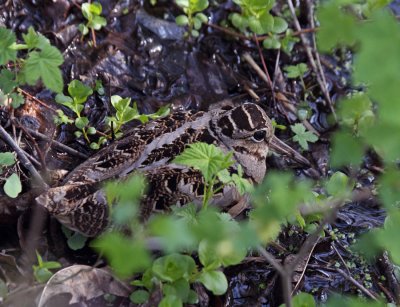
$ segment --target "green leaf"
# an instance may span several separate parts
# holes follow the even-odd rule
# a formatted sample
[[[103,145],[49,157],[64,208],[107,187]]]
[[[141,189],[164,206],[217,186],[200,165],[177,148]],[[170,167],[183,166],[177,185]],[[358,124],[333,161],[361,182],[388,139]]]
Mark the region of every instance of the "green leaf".
[[[61,264],[59,262],[55,261],[46,261],[42,263],[40,267],[42,268],[49,269],[54,269],[61,268]]]
[[[91,246],[96,250],[103,253],[108,260],[112,268],[118,276],[122,278],[131,276],[134,273],[141,272],[151,264],[149,253],[143,243],[137,240],[133,241],[116,232],[109,232],[91,242]]]
[[[15,75],[10,71],[6,69],[2,69],[0,73],[0,88],[4,94],[8,94],[12,92],[18,84],[15,80]]]
[[[55,96],[55,100],[56,102],[64,105],[68,107],[72,106],[73,99],[72,98],[61,93]]]
[[[72,236],[68,237],[67,244],[69,248],[76,251],[77,250],[82,249],[85,245],[88,239],[89,238],[77,232],[75,232]]]
[[[243,32],[248,25],[248,20],[239,14],[237,13],[233,13],[229,15],[229,17],[233,25],[234,26],[239,29],[239,30]]]
[[[294,296],[292,300],[293,307],[314,307],[316,306],[314,298],[311,294],[300,292],[300,293]]]
[[[185,15],[180,15],[176,17],[175,21],[178,26],[184,26],[188,24],[189,22],[188,17]]]
[[[308,67],[307,64],[303,63],[298,63],[300,64],[294,65],[285,66],[284,69],[287,73],[287,77],[290,78],[294,78],[303,77],[306,72],[308,71]]]
[[[40,283],[45,283],[52,277],[53,273],[48,270],[49,269],[43,268],[34,268],[34,276],[36,280]]]
[[[396,169],[390,169],[385,171],[386,172],[379,177],[379,198],[382,202],[385,207],[389,210],[398,205],[400,201],[400,185],[399,180],[400,172]]]
[[[22,36],[29,50],[30,49],[37,48],[40,43],[43,43],[43,41],[41,41],[40,37],[37,33],[32,26],[30,26],[27,34],[22,34]]]
[[[221,295],[225,293],[228,287],[228,283],[226,277],[223,272],[217,271],[202,271],[198,279],[199,283],[200,282],[209,290],[215,295]]]
[[[341,172],[335,172],[326,184],[326,188],[328,193],[333,196],[337,197],[341,197],[349,193],[350,192],[352,187],[350,185],[348,176]]]
[[[208,182],[222,170],[227,168],[233,164],[232,158],[232,154],[225,155],[219,147],[218,149],[215,145],[198,142],[200,143],[192,144],[180,155],[175,158],[173,162],[179,164],[190,166],[200,170],[202,173],[206,181]]]
[[[330,158],[331,160],[331,165],[334,167],[339,167],[345,165],[352,165],[356,166],[361,163],[364,152],[364,145],[360,139],[354,136],[347,132],[343,131],[340,131],[334,134],[332,142],[332,150]]]
[[[163,293],[165,296],[172,295],[177,297],[181,299],[183,303],[184,302],[187,302],[189,296],[190,290],[190,286],[189,281],[183,278],[181,278],[172,283],[164,285],[163,289]]]
[[[8,288],[6,284],[3,280],[4,279],[0,279],[0,301],[4,301],[8,294]]]
[[[25,101],[23,96],[21,94],[14,92],[9,95],[9,97],[11,100],[11,104],[14,109],[15,109],[24,104]]]
[[[221,265],[221,260],[216,253],[215,248],[215,247],[206,240],[202,240],[199,245],[198,252],[199,258],[202,265],[208,270],[213,270],[219,268]]]
[[[301,147],[305,150],[308,150],[308,142],[314,143],[318,140],[317,136],[311,132],[306,130],[303,124],[298,123],[296,124],[291,126],[291,130],[296,134],[293,138],[293,140],[299,143]]]
[[[279,49],[281,48],[281,44],[278,38],[274,36],[273,36],[266,38],[263,42],[263,47],[266,49]]]
[[[101,80],[96,80],[95,82],[95,86],[94,90],[101,96],[103,96],[105,94],[105,90]]]
[[[9,61],[14,61],[16,60],[17,52],[16,50],[12,49],[12,45],[16,43],[16,37],[14,33],[10,30],[3,27],[0,27],[0,65],[5,65]]]
[[[22,70],[28,84],[33,85],[41,78],[45,86],[49,89],[59,93],[62,91],[63,85],[63,81],[60,68],[58,67],[63,63],[63,59],[62,55],[58,49],[52,46],[47,46],[40,51],[36,51],[30,52],[26,60]]]
[[[89,21],[87,25],[89,28],[93,28],[95,30],[99,30],[104,26],[108,23],[107,22],[105,18],[101,16],[94,16],[92,21]]]
[[[328,51],[338,45],[353,45],[356,40],[356,26],[355,18],[340,8],[340,6],[332,2],[320,7],[317,14],[317,18],[320,22],[320,27],[317,36],[318,48],[323,51]]]
[[[189,0],[189,7],[192,14],[196,12],[200,12],[206,9],[208,6],[209,5],[208,0]]]
[[[78,129],[83,130],[89,123],[89,121],[87,117],[80,117],[75,119],[75,125]]]
[[[149,298],[149,292],[144,290],[137,290],[133,292],[132,292],[130,296],[129,297],[131,301],[132,302],[136,304],[142,304],[147,302]]]
[[[96,129],[93,127],[88,127],[87,132],[88,135],[92,135],[96,134]]]
[[[168,295],[163,298],[159,304],[158,307],[183,307],[183,303],[182,303],[181,299],[173,295]]]
[[[283,18],[279,17],[274,17],[274,21],[272,30],[271,31],[278,34],[285,32],[287,30],[288,26],[287,22]]]
[[[3,186],[5,194],[8,196],[12,198],[16,198],[22,190],[22,187],[20,179],[18,175],[14,173],[12,175],[7,178],[4,187]]]
[[[78,80],[74,80],[69,83],[68,90],[68,92],[73,99],[76,104],[82,104],[86,101],[89,96],[93,94],[93,90],[88,86],[82,83],[82,82]]]
[[[14,164],[15,162],[15,157],[13,153],[11,152],[1,152],[0,155],[0,166],[10,166]]]
[[[173,282],[181,278],[189,279],[190,275],[196,270],[196,265],[192,257],[175,253],[156,259],[153,264],[152,269],[154,274],[164,281]]]
[[[208,18],[205,14],[201,13],[198,13],[194,16],[197,18],[203,23],[207,23],[208,22]]]
[[[82,24],[79,24],[78,28],[80,32],[81,32],[83,36],[87,35],[89,32],[89,28],[85,25],[81,23]]]
[[[243,177],[236,174],[233,174],[232,177],[233,182],[238,191],[240,195],[244,195],[246,193],[252,192],[254,188],[253,186],[248,179],[244,178]]]

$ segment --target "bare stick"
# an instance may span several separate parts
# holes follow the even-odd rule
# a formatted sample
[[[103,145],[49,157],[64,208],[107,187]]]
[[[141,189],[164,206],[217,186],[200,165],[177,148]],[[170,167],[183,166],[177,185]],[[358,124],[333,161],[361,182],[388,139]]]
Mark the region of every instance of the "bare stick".
[[[336,271],[352,283],[358,288],[366,295],[372,299],[376,301],[378,300],[376,295],[375,295],[356,280],[341,269],[337,268]]]
[[[25,128],[29,133],[38,138],[51,142],[51,145],[54,145],[54,147],[57,147],[62,150],[66,152],[84,159],[86,159],[89,157],[88,156],[76,150],[51,138],[43,134],[28,128]]]
[[[0,135],[14,150],[17,154],[22,164],[30,173],[36,182],[38,184],[45,188],[48,188],[48,186],[43,179],[39,173],[35,168],[28,158],[18,145],[12,138],[4,129],[0,124]]]
[[[251,66],[260,77],[263,81],[264,81],[271,87],[272,84],[271,83],[269,78],[254,60],[251,55],[247,52],[246,51],[243,55],[243,59]],[[272,88],[271,89],[272,91]]]

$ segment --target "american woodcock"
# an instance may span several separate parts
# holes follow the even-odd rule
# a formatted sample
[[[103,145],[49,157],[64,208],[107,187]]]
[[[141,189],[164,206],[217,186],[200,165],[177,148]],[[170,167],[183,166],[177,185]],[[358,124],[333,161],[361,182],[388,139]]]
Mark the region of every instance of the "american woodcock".
[[[225,106],[205,112],[176,112],[165,117],[134,128],[126,133],[123,137],[98,152],[67,175],[61,186],[52,188],[35,199],[37,203],[43,206],[65,226],[88,236],[96,236],[108,226],[108,207],[102,187],[106,181],[113,179],[124,179],[135,171],[143,172],[148,181],[148,191],[141,203],[141,215],[144,220],[154,211],[167,210],[172,205],[182,205],[192,202],[200,202],[203,196],[203,179],[200,172],[195,169],[174,164],[171,161],[184,150],[187,145],[197,142],[203,142],[216,145],[225,152],[232,152],[234,161],[242,166],[245,178],[256,184],[262,181],[266,172],[266,159],[269,149],[288,155],[299,162],[308,164],[307,160],[274,136],[272,123],[263,109],[254,103],[246,103],[235,107],[226,102]],[[240,200],[240,195],[233,186],[226,186],[220,194],[213,199],[212,204],[223,207],[231,206]]]

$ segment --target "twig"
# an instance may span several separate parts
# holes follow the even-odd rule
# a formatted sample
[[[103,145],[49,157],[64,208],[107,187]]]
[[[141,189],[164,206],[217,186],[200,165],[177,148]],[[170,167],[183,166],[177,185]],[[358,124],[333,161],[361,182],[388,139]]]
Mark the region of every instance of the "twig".
[[[350,276],[351,273],[346,263],[343,258],[338,251],[335,245],[335,242],[332,242],[332,245],[331,245],[337,255],[342,263],[346,269],[347,272]]]
[[[363,293],[372,299],[376,301],[378,300],[376,295],[375,295],[356,280],[341,269],[337,268],[336,270],[337,272],[348,280],[361,290]]]
[[[30,173],[36,182],[36,183],[45,188],[49,187],[48,186],[33,165],[29,160],[25,154],[18,145],[12,138],[4,129],[0,124],[0,135],[14,150],[17,154],[20,160],[20,161],[23,165]]]
[[[248,52],[245,52],[243,55],[243,59],[251,66],[260,77],[263,81],[265,81],[271,88],[271,81],[269,78],[257,64],[252,57]],[[271,89],[272,91],[272,88]]]
[[[38,103],[42,105],[44,107],[56,113],[57,111],[57,110],[48,105],[39,99],[33,96],[29,93],[22,89],[18,88],[17,91],[33,100]]]
[[[303,44],[308,58],[311,65],[312,69],[316,75],[317,79],[317,81],[326,100],[328,104],[335,119],[336,121],[337,119],[336,114],[333,108],[331,99],[326,86],[326,82],[324,82],[320,74],[320,72],[315,61],[308,43],[306,38],[303,33],[300,33],[300,38]],[[297,31],[301,31],[302,30],[299,22],[297,18],[295,10],[292,3],[292,0],[287,0],[288,5]]]
[[[213,28],[225,33],[234,37],[238,37],[238,38],[251,41],[252,40],[251,38],[246,36],[242,34],[231,30],[227,28],[216,25],[211,23],[209,23],[205,24],[209,27]]]
[[[257,39],[256,35],[254,35],[254,39],[256,43],[259,54],[260,59],[263,66],[264,72],[267,77],[268,81],[268,84],[272,92],[273,93],[274,93],[273,88],[272,82],[267,68],[266,65],[262,51],[262,50]]]
[[[38,138],[51,142],[51,145],[60,149],[75,156],[77,156],[81,158],[86,159],[88,158],[88,156],[68,146],[50,138],[47,136],[43,134],[28,128],[25,128],[29,133]]]

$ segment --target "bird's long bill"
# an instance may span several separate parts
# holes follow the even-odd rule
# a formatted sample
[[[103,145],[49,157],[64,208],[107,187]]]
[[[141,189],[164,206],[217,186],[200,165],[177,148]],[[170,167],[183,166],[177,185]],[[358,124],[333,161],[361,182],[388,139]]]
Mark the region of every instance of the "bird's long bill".
[[[270,143],[270,149],[276,153],[282,155],[287,156],[291,158],[297,162],[301,164],[309,166],[310,162],[300,154],[275,136],[274,135]]]

